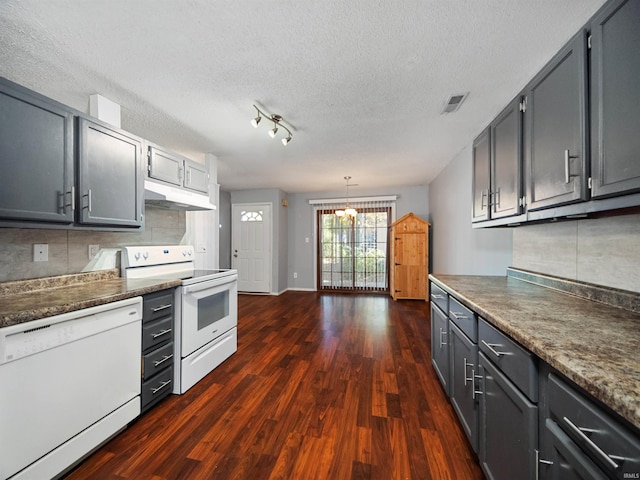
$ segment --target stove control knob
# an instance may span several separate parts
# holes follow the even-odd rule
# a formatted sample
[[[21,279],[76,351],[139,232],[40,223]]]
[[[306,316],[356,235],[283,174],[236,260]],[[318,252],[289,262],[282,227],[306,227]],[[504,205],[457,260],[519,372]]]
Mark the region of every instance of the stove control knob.
[[[193,256],[192,255],[192,251],[188,250],[190,251],[187,251],[189,257]]]
[[[134,255],[134,257],[136,261],[140,259],[140,253],[138,252],[137,251]]]
[[[143,255],[143,257],[146,261],[149,257],[149,253],[148,252],[144,252]]]
[[[187,252],[188,251],[184,250],[182,252],[183,257],[186,257],[187,256]]]

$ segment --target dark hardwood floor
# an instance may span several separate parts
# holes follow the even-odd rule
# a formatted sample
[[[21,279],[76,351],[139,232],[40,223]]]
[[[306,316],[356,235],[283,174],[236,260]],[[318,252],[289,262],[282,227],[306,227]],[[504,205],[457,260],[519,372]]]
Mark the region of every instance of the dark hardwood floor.
[[[67,476],[68,480],[85,479],[334,479],[483,479],[483,475],[430,364],[428,303],[417,301],[392,301],[388,296],[325,294],[310,292],[288,292],[278,297],[239,295],[239,351],[184,395],[169,397],[88,458]]]

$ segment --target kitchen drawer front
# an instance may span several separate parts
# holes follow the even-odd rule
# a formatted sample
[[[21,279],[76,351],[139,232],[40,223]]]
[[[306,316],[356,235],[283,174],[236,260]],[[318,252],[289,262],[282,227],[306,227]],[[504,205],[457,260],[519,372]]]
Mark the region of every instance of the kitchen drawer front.
[[[640,439],[619,422],[602,409],[553,374],[548,377],[547,391],[549,414],[564,432],[604,470],[617,478],[637,478],[632,476],[625,477],[625,474],[636,474],[640,472]]]
[[[164,370],[150,379],[142,383],[141,390],[141,408],[144,409],[154,403],[171,394],[173,386],[173,367]]]
[[[143,313],[143,323],[149,322],[155,320],[165,317],[170,316],[172,317],[174,312],[174,294],[173,290],[165,290],[163,291],[150,294],[144,296]]]
[[[478,339],[477,324],[476,314],[464,306],[453,297],[449,297],[449,317],[467,336],[472,342],[477,343]]]
[[[163,346],[144,355],[143,356],[143,365],[142,378],[147,379],[169,366],[173,365],[174,361],[173,348],[174,344],[171,342]]]
[[[431,283],[431,288],[430,292],[431,301],[435,303],[443,312],[448,312],[448,301],[449,297],[447,293],[442,289],[433,283]]]
[[[480,317],[478,323],[478,343],[480,350],[498,366],[504,373],[532,402],[537,403],[538,399],[538,388],[537,365],[535,356]]]
[[[146,351],[155,346],[163,344],[173,339],[173,317],[168,317],[157,321],[143,324],[142,331],[142,351]]]

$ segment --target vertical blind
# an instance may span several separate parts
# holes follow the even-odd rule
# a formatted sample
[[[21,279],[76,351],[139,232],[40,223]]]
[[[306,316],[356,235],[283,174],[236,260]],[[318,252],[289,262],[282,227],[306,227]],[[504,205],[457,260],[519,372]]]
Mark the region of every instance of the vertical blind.
[[[387,292],[389,283],[388,274],[389,269],[388,258],[389,247],[388,238],[388,227],[392,222],[392,216],[394,201],[390,199],[381,199],[353,200],[348,203],[358,211],[356,217],[338,217],[334,211],[344,208],[345,202],[327,201],[314,203],[318,234],[317,283],[319,290],[357,291],[368,291]]]

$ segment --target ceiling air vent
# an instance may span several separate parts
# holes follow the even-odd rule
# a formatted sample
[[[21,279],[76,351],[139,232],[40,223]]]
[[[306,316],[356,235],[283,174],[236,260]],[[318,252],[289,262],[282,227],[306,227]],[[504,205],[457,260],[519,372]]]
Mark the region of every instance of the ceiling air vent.
[[[442,109],[441,114],[445,114],[454,112],[459,109],[460,106],[463,102],[466,97],[467,97],[468,93],[462,94],[456,94],[449,96]]]

